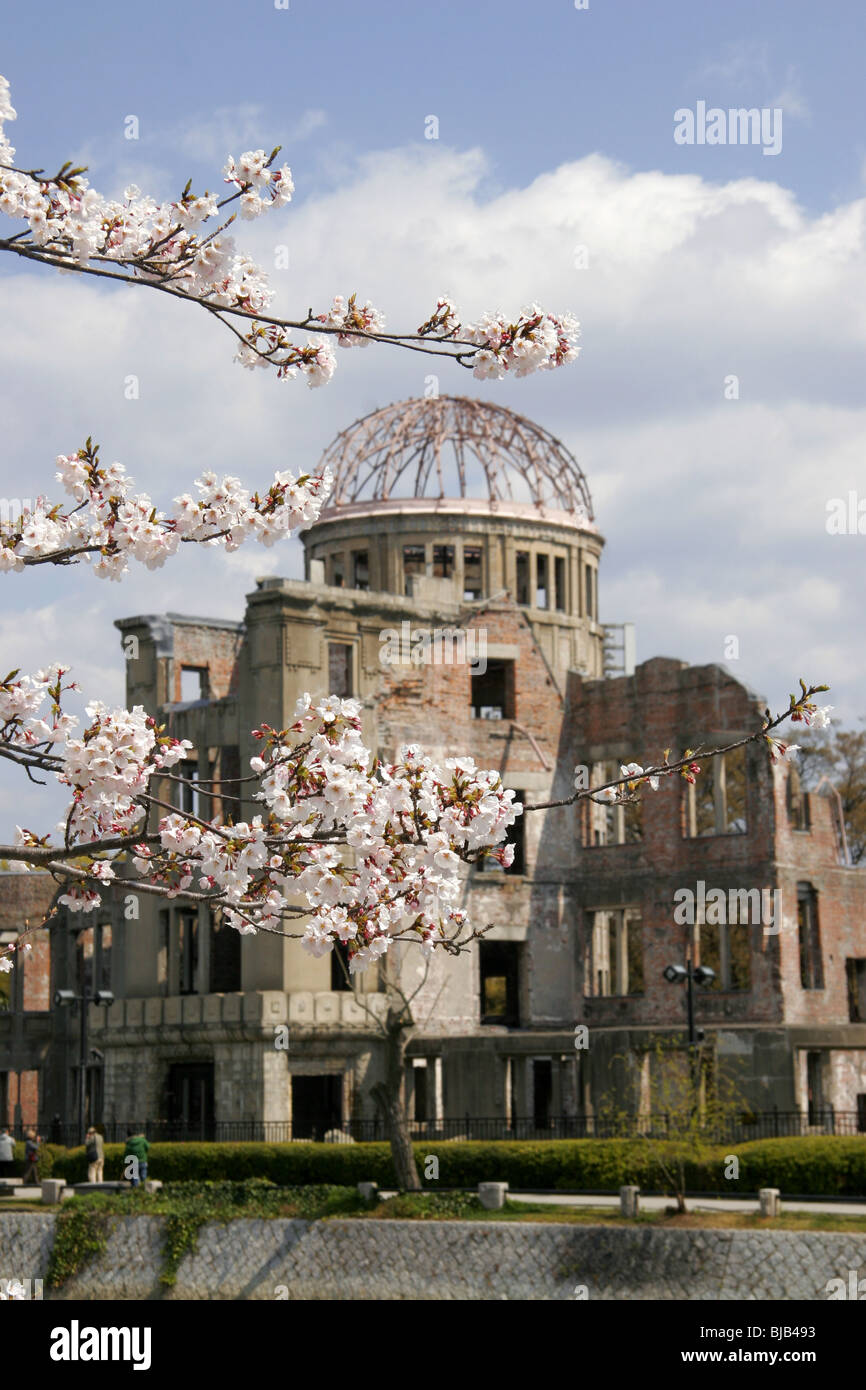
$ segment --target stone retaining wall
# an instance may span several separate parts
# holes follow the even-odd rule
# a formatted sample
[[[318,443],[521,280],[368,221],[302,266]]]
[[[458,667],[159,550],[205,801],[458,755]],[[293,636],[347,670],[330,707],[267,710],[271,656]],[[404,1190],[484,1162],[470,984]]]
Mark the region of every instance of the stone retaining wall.
[[[45,1297],[76,1299],[440,1299],[723,1299],[828,1299],[828,1281],[841,1278],[849,1288],[851,1270],[866,1281],[866,1236],[834,1233],[659,1230],[532,1223],[379,1220],[236,1220],[227,1225],[209,1224],[200,1231],[197,1251],[183,1260],[174,1289],[164,1291],[158,1282],[161,1263],[162,1218],[138,1216],[118,1218],[101,1260],[79,1272],[60,1292],[44,1291]],[[44,1278],[53,1237],[53,1213],[0,1213],[0,1278]]]

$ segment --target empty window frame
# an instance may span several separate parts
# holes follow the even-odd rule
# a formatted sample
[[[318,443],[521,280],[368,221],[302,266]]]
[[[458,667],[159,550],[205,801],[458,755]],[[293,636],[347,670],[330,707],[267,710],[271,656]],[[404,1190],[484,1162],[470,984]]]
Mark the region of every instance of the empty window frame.
[[[414,1059],[412,1071],[413,1077],[413,1118],[416,1123],[422,1124],[427,1120],[428,1092],[428,1066],[427,1059]]]
[[[817,894],[810,883],[799,883],[797,887],[799,955],[801,987],[805,990],[824,989],[824,974],[819,925]]]
[[[330,955],[330,988],[332,992],[340,992],[351,991],[351,978],[349,972],[349,952],[346,943],[339,941],[335,941],[333,949]]]
[[[486,670],[483,674],[471,675],[471,717],[475,719],[485,719],[498,720],[515,718],[515,698],[514,693],[515,677],[513,660],[505,660],[494,659],[488,661]]]
[[[240,992],[242,988],[242,961],[241,957],[242,941],[240,933],[226,921],[221,913],[218,921],[213,915],[210,921],[210,993],[229,993]]]
[[[806,1061],[806,1069],[808,1120],[809,1125],[820,1125],[824,1122],[825,1114],[824,1065],[824,1055],[819,1051],[807,1052]]]
[[[453,576],[455,549],[453,545],[434,545],[432,549],[432,572],[434,578],[449,579]]]
[[[584,580],[585,590],[584,595],[585,605],[585,616],[591,620],[595,620],[597,616],[596,611],[594,573],[594,568],[590,565],[586,565],[584,569]]]
[[[208,798],[201,795],[197,787],[199,779],[198,762],[188,759],[177,765],[176,772],[185,780],[176,784],[178,809],[183,813],[201,818],[208,804]]]
[[[161,994],[166,994],[169,988],[168,975],[168,968],[170,937],[170,910],[163,909],[158,912],[157,938],[156,975],[157,985]]]
[[[518,605],[530,605],[530,552],[517,551],[515,556],[516,570],[516,601]]]
[[[560,612],[565,612],[567,608],[566,597],[566,579],[565,558],[557,555],[554,559],[554,608]]]
[[[180,703],[189,703],[209,699],[209,673],[207,667],[198,667],[183,665],[180,672]]]
[[[748,771],[745,747],[741,747],[702,763],[695,782],[685,787],[685,828],[687,838],[741,834],[747,833],[747,789]]]
[[[549,563],[547,554],[536,554],[536,581],[535,606],[540,609],[547,609],[549,605],[548,580]]]
[[[465,546],[463,552],[464,574],[464,588],[463,597],[465,601],[474,601],[479,599],[483,596],[482,548],[478,546]]]
[[[328,693],[343,699],[352,697],[353,692],[352,648],[350,644],[328,642]]]
[[[597,802],[591,799],[585,801],[585,821],[584,846],[589,847],[638,843],[643,839],[643,799],[639,791],[634,800],[614,804]],[[591,786],[601,787],[620,778],[620,764],[613,761],[593,765]]]
[[[514,1027],[519,1026],[519,977],[521,945],[515,942],[482,940],[479,944],[480,968],[480,1012],[482,1024],[495,1024]]]
[[[846,958],[846,974],[849,1012],[849,1021],[857,1023],[866,1023],[866,958]]]
[[[352,552],[352,585],[354,589],[366,591],[370,589],[369,556],[367,550]]]
[[[341,588],[345,586],[346,573],[345,564],[345,556],[343,552],[335,552],[329,557],[330,577],[330,585]]]
[[[634,908],[599,909],[590,914],[589,955],[585,983],[585,993],[598,997],[642,994],[644,989],[642,926],[640,910]]]
[[[197,990],[198,951],[198,914],[196,910],[178,912],[178,969],[179,991],[181,995],[195,994]]]
[[[532,1062],[533,1114],[533,1122],[535,1130],[545,1130],[550,1128],[553,1096],[553,1063],[551,1058],[535,1058]]]
[[[709,922],[703,921],[696,924],[694,930],[694,964],[711,968],[715,973],[715,978],[708,988],[717,992],[749,991],[751,984],[751,931],[748,922]]]
[[[422,577],[426,575],[426,554],[424,545],[404,545],[403,550],[403,559],[404,593],[407,597],[410,592],[410,580],[415,577]]]

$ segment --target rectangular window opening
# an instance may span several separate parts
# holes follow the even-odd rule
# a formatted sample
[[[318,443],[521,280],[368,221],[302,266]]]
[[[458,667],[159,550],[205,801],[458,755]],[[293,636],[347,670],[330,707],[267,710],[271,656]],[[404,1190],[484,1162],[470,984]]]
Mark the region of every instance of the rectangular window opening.
[[[515,718],[515,709],[514,688],[515,678],[513,661],[496,659],[487,661],[487,669],[483,674],[471,675],[471,718],[476,719],[485,719],[496,720]]]
[[[368,591],[370,587],[369,564],[368,551],[352,551],[352,566],[353,588],[364,591]]]
[[[866,958],[846,958],[846,973],[849,1013],[849,1021],[855,1023],[866,1023]]]
[[[352,660],[352,648],[351,644],[335,643],[328,643],[328,693],[343,699],[351,698],[353,691]]]
[[[521,944],[513,942],[483,940],[479,943],[481,996],[480,1009],[482,1024],[496,1024],[513,1027],[519,1026],[519,975]]]
[[[465,546],[463,551],[464,567],[464,590],[463,597],[465,601],[475,601],[483,597],[482,560],[482,547],[475,547]]]
[[[450,579],[453,575],[455,550],[453,545],[433,545],[433,578]]]
[[[548,556],[539,553],[536,557],[536,585],[535,606],[540,609],[548,609]]]
[[[212,915],[210,923],[210,973],[209,992],[215,994],[240,992],[242,988],[242,939],[240,933],[226,921],[221,913],[218,919]]]
[[[333,554],[329,557],[330,573],[330,582],[331,586],[341,588],[345,586],[345,556],[341,551]]]
[[[180,674],[180,703],[188,703],[209,699],[209,673],[207,667],[182,666]]]
[[[332,992],[342,992],[351,991],[351,986],[349,972],[349,955],[347,943],[336,941],[333,948],[330,959],[331,969],[330,973],[331,977],[330,988]]]
[[[404,545],[403,553],[404,594],[408,597],[410,590],[409,580],[414,577],[423,577],[426,573],[426,554],[424,545]]]
[[[198,913],[194,911],[181,911],[178,915],[179,993],[185,995],[197,993],[198,945]]]
[[[801,985],[804,990],[824,989],[824,977],[817,904],[817,894],[810,884],[798,884],[798,929]]]
[[[554,560],[554,601],[556,611],[566,612],[565,558],[558,556]]]
[[[596,617],[594,598],[593,566],[585,565],[585,616],[594,621]]]
[[[516,601],[518,605],[524,606],[530,604],[530,579],[529,570],[530,556],[528,552],[518,551],[516,555]]]
[[[596,911],[590,914],[589,953],[586,975],[587,992],[599,997],[636,995],[644,993],[643,942],[641,913],[635,909],[616,908]]]

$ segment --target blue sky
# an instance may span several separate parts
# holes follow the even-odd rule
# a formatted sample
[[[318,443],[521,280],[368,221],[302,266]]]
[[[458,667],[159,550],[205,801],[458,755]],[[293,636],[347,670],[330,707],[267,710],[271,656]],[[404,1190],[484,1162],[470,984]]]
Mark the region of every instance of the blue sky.
[[[576,367],[524,381],[486,384],[443,364],[439,390],[483,396],[525,412],[565,441],[586,470],[606,544],[599,586],[603,621],[636,621],[639,661],[660,653],[698,662],[723,661],[727,637],[738,636],[741,657],[728,668],[776,704],[800,674],[832,683],[831,700],[850,723],[866,710],[862,581],[866,536],[826,534],[828,502],[866,484],[866,412],[862,392],[866,326],[866,133],[863,67],[866,9],[861,3],[608,3],[436,3],[230,3],[152,4],[143,13],[115,4],[43,5],[6,16],[0,70],[9,79],[19,119],[7,129],[23,166],[86,160],[94,186],[115,195],[130,181],[159,197],[175,195],[191,174],[197,188],[218,187],[226,153],[282,143],[298,189],[289,209],[238,230],[238,245],[271,269],[277,246],[290,247],[289,272],[270,269],[282,308],[297,314],[353,290],[372,298],[398,332],[416,327],[443,291],[454,295],[467,317],[536,300],[581,318],[583,353]],[[263,487],[276,468],[309,468],[332,437],[363,412],[425,389],[417,358],[380,349],[343,353],[332,385],[315,392],[240,370],[214,324],[143,290],[116,290],[0,258],[0,371],[5,386],[0,495],[21,498],[55,490],[53,459],[93,435],[163,507],[208,466]],[[300,574],[299,546],[271,550],[248,546],[232,557],[196,551],[152,575],[135,568],[121,586],[97,582],[85,568],[7,577],[0,619],[0,663],[32,669],[60,657],[105,699],[124,699],[115,618],[167,608],[237,618],[257,574]],[[760,146],[675,144],[674,111],[708,106],[782,109],[782,152],[765,156]],[[15,815],[34,823],[39,794],[16,791]],[[124,398],[127,375],[140,379],[140,399]],[[139,139],[124,139],[126,117],[137,117]],[[424,139],[427,117],[438,118],[438,140]]]
[[[570,0],[444,0],[421,5],[348,0],[290,0],[287,11],[261,0],[243,4],[220,0],[169,5],[156,0],[143,17],[114,3],[48,4],[32,12],[21,10],[4,24],[3,62],[37,148],[53,152],[98,147],[107,168],[122,139],[122,115],[139,114],[145,148],[169,156],[156,131],[169,124],[208,120],[218,106],[254,105],[262,109],[262,139],[278,143],[303,109],[320,108],[328,117],[315,143],[320,153],[337,145],[347,157],[417,140],[426,114],[440,115],[440,139],[456,146],[481,146],[492,160],[492,182],[528,181],[540,171],[597,151],[636,168],[704,172],[699,152],[672,144],[673,111],[703,98],[711,105],[783,105],[786,129],[782,154],[769,160],[756,150],[734,147],[715,151],[714,177],[779,177],[813,211],[861,192],[866,142],[866,89],[862,80],[866,10],[857,0],[816,5],[810,0],[728,0],[723,4],[678,0],[593,0],[579,12]]]

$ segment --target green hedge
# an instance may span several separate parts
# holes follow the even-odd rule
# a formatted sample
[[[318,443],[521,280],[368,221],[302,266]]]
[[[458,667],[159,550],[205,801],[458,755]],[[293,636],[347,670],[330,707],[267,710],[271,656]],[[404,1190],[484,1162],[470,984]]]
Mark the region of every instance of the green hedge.
[[[38,1172],[41,1180],[52,1176],[54,1159],[59,1155],[65,1155],[69,1152],[65,1148],[45,1143],[40,1148],[38,1163]],[[16,1177],[23,1176],[25,1165],[25,1143],[21,1141],[15,1141],[13,1159],[16,1166]]]
[[[413,1145],[422,1179],[428,1155],[439,1159],[439,1177],[422,1185],[432,1190],[448,1187],[475,1187],[480,1180],[507,1181],[514,1190],[580,1189],[613,1191],[630,1182],[650,1191],[662,1186],[648,1144],[633,1140],[589,1140],[531,1142],[426,1142]],[[388,1188],[396,1185],[389,1147],[386,1143],[343,1144],[154,1143],[149,1154],[149,1176],[170,1182],[266,1178],[282,1186],[314,1184],[352,1185],[366,1179]],[[775,1186],[785,1193],[866,1197],[866,1137],[820,1137],[760,1140],[714,1149],[699,1161],[687,1159],[686,1178],[689,1191],[753,1192],[764,1186]],[[53,1175],[74,1182],[87,1180],[84,1149],[52,1150]],[[105,1146],[105,1179],[121,1178],[123,1145]],[[741,1163],[738,1181],[724,1178],[726,1155],[736,1155]]]

